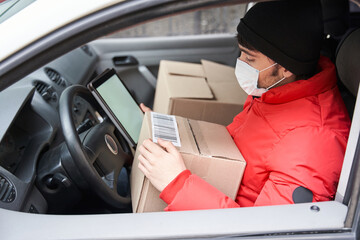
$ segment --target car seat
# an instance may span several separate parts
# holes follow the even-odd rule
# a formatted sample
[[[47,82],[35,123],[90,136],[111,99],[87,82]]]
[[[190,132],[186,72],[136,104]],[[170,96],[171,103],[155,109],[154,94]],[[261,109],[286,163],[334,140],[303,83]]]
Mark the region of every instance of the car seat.
[[[323,42],[323,46],[321,54],[330,58],[335,63],[335,52],[337,47],[343,36],[346,32],[349,27],[349,1],[321,0],[323,16],[324,30],[324,35],[325,37]]]
[[[360,28],[349,30],[347,34],[345,34],[336,51],[336,59],[335,63],[339,80],[338,83],[341,94],[350,116],[352,118],[354,110],[355,102],[358,91],[360,79],[360,69],[359,65],[360,53]],[[354,192],[354,184],[355,180],[360,174],[357,158],[355,154],[358,150],[358,144],[357,140],[360,129],[359,120],[359,116],[357,113],[354,117],[350,131],[349,140],[346,151],[335,200],[348,205]]]
[[[339,80],[339,88],[350,117],[352,118],[353,113],[360,80],[360,68],[359,64],[360,56],[360,28],[352,30],[347,33],[339,44],[336,53],[336,61],[335,63]]]

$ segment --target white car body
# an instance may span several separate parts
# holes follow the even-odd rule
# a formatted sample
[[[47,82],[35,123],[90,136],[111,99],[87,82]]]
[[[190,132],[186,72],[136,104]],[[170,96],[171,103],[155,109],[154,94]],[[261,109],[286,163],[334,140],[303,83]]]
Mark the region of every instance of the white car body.
[[[5,33],[9,37],[1,37],[0,42],[1,46],[5,46],[0,50],[0,62],[8,57],[52,32],[66,25],[92,13],[100,10],[120,2],[124,0],[106,0],[102,1],[94,0],[76,0],[78,1],[65,0],[60,2],[51,0],[37,0],[4,22],[0,26],[0,32]]]
[[[352,226],[347,223],[349,215],[349,205],[342,202],[346,191],[360,131],[360,103],[357,101],[355,109],[351,131],[336,201],[278,206],[268,206],[264,207],[175,212],[94,214],[90,215],[65,215],[33,214],[0,208],[0,239],[157,239],[180,238],[228,238],[263,239],[353,239],[357,236],[355,231],[359,214],[355,215],[355,221],[351,222]],[[59,1],[51,0],[37,0],[7,20],[0,24],[0,91],[44,64],[53,59],[83,44],[74,40],[70,35],[83,29],[88,30],[93,26],[97,26],[97,19],[109,18],[109,21],[115,21],[115,14],[120,19],[127,14],[137,10],[146,12],[146,7],[152,7],[159,10],[159,5],[178,1],[159,1],[83,0],[63,0]],[[60,53],[53,51],[58,45]],[[3,102],[7,99],[0,97]],[[66,45],[67,41],[71,44]]]

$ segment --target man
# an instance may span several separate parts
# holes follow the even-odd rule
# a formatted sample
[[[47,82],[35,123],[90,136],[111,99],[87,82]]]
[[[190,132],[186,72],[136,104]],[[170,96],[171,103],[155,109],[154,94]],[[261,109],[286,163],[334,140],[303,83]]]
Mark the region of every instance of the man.
[[[323,33],[321,7],[319,1],[309,0],[294,0],[259,3],[249,10],[238,26],[238,39],[241,56],[237,61],[235,73],[240,85],[249,95],[242,111],[227,128],[247,163],[241,185],[234,201],[186,169],[180,154],[171,143],[159,140],[159,145],[147,140],[140,146],[139,167],[157,189],[161,192],[160,196],[168,205],[167,210],[187,210],[270,205],[332,200],[336,191],[349,132],[350,121],[336,84],[335,68],[330,60],[320,55]]]

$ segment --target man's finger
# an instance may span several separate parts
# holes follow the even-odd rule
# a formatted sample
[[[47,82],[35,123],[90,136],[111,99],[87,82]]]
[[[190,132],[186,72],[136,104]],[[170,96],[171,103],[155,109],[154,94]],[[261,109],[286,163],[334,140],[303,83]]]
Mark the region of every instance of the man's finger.
[[[178,154],[178,150],[176,148],[171,142],[160,139],[158,139],[158,141],[159,145],[165,149],[168,153],[173,154]]]
[[[138,156],[139,163],[140,161],[144,167],[149,170],[150,170],[150,169],[152,165],[152,164],[151,160],[148,159],[141,154]]]
[[[148,171],[141,162],[139,162],[138,167],[145,176],[148,176],[149,172]]]
[[[155,143],[151,141],[153,140],[147,139],[143,142],[143,144],[142,145],[150,152],[153,154],[157,154],[158,155],[164,152],[164,149]]]
[[[145,113],[146,112],[151,112],[152,110],[144,104],[142,102],[140,105],[141,110]]]
[[[139,149],[140,155],[138,156],[142,155],[145,159],[149,159],[148,160],[152,158],[152,154],[154,154],[150,151],[149,150],[149,149],[144,146],[144,144],[143,144],[141,145],[140,145]]]

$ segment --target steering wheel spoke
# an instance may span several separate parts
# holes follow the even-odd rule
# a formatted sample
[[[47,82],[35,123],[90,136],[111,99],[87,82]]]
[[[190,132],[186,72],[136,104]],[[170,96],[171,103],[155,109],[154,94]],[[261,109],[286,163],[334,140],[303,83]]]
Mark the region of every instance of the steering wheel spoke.
[[[114,189],[114,188],[116,189],[115,172],[116,171],[112,171],[112,172],[102,177],[102,180],[107,184],[109,188]]]

